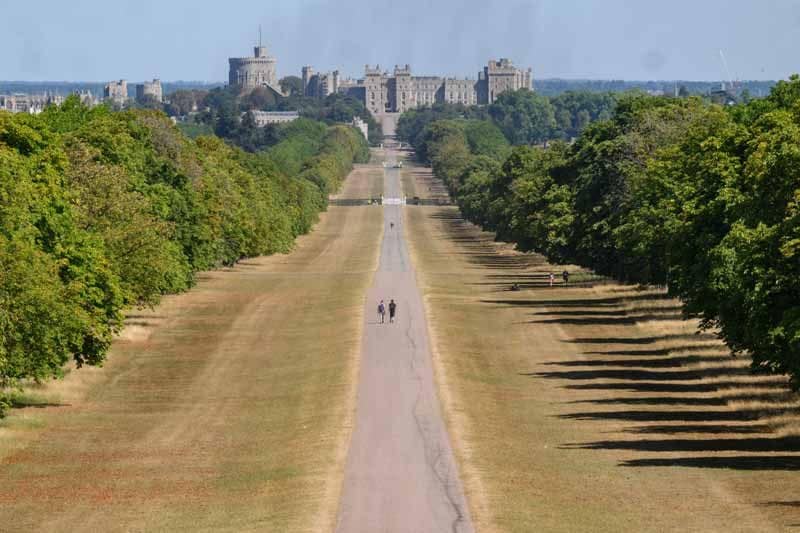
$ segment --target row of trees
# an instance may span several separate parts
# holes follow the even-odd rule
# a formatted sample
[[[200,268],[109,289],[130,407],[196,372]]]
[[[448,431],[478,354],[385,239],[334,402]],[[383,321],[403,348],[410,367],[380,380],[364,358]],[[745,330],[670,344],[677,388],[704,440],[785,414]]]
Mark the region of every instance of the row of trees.
[[[800,387],[800,78],[777,84],[768,98],[726,108],[695,100],[628,95],[620,98],[610,119],[589,124],[574,144],[555,142],[547,148],[523,145],[510,149],[497,142],[497,133],[484,126],[487,139],[494,139],[492,150],[479,150],[471,139],[472,121],[460,119],[429,123],[413,142],[449,188],[468,219],[498,233],[500,239],[516,242],[521,249],[540,252],[554,262],[575,263],[624,281],[663,285],[682,300],[686,316],[700,318],[704,328],[715,328],[734,353],[749,353],[756,369],[788,374],[796,388]]]
[[[65,363],[72,358],[78,365],[102,363],[114,335],[121,326],[126,307],[155,305],[163,294],[182,291],[192,286],[196,272],[234,263],[242,257],[289,251],[297,235],[308,231],[326,204],[328,193],[337,188],[355,161],[366,161],[370,153],[362,135],[354,129],[301,119],[282,130],[272,150],[251,155],[212,136],[189,140],[160,112],[137,110],[114,113],[104,107],[86,108],[74,97],[59,107],[51,107],[39,116],[0,114],[0,405],[4,390],[26,381],[60,376]]]
[[[578,136],[591,122],[610,119],[620,95],[612,93],[568,92],[552,97],[543,96],[526,89],[503,92],[489,107],[467,106],[460,104],[440,104],[407,112],[399,120],[397,134],[413,144],[429,123],[438,120],[461,118],[468,119],[491,120],[512,144],[537,144],[557,139],[568,140]]]

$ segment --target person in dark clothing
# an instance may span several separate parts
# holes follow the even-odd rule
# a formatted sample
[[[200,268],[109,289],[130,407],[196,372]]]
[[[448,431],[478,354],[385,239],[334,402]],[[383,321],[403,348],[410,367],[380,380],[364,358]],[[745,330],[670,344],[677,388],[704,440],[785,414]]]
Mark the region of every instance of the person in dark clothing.
[[[385,306],[383,300],[381,300],[378,306],[377,310],[380,321],[380,323],[384,323],[385,319]]]
[[[396,312],[396,304],[393,299],[392,299],[389,304],[389,309],[390,323],[393,323],[394,321],[395,316]]]
[[[569,278],[569,272],[565,270],[564,270],[562,274],[562,277],[565,285],[568,284]]]

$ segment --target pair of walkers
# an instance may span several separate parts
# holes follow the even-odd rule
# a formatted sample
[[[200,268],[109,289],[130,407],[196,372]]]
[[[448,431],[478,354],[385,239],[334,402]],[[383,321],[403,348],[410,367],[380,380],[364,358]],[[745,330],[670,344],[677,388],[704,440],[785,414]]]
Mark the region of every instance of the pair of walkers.
[[[564,270],[562,274],[563,283],[566,285],[568,284],[570,275],[568,271]],[[555,282],[555,276],[552,272],[550,273],[549,274],[549,284],[552,288]]]
[[[388,305],[389,317],[389,322],[393,323],[395,318],[397,306],[393,299],[392,299]],[[378,314],[380,323],[384,323],[385,321],[386,307],[383,300],[381,300],[378,306]]]

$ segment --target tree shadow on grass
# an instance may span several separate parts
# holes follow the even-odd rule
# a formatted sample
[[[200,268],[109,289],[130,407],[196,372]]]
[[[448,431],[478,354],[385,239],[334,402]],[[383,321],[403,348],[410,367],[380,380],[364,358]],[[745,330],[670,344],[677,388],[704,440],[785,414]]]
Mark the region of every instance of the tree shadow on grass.
[[[679,313],[668,313],[651,312],[643,314],[625,314],[624,316],[612,317],[591,317],[591,316],[580,318],[558,318],[552,319],[534,320],[529,323],[535,324],[549,324],[572,325],[599,326],[610,326],[633,325],[639,323],[659,321],[680,321],[684,319],[683,315]]]
[[[537,300],[509,299],[484,299],[479,301],[481,303],[501,306],[531,308],[545,308],[556,307],[551,305],[547,305],[547,301]],[[563,305],[557,306],[564,308],[579,307],[583,308],[588,306],[587,302],[591,302],[593,300],[565,300]],[[612,303],[602,303],[592,307],[614,307],[618,304]]]
[[[786,409],[744,409],[732,410],[728,409],[712,410],[635,410],[613,411],[598,411],[580,412],[557,415],[559,419],[570,420],[597,421],[661,422],[738,422],[757,421],[763,418],[767,413],[778,416],[794,411],[786,407]]]
[[[626,429],[624,432],[634,434],[708,434],[753,434],[768,433],[770,430],[768,426],[762,425],[720,424],[676,424],[674,425],[653,425],[639,426]]]
[[[649,349],[625,350],[598,351],[584,352],[584,355],[588,355],[634,357],[651,357],[656,358],[669,355],[674,352],[696,351],[699,350],[720,350],[725,349],[718,345],[710,344],[689,344],[671,348]]]
[[[654,406],[667,405],[675,405],[720,407],[727,406],[731,402],[756,402],[760,404],[781,403],[786,402],[786,396],[781,394],[781,390],[776,388],[773,392],[764,392],[754,393],[740,392],[734,395],[718,396],[707,396],[701,397],[685,395],[673,396],[625,396],[606,398],[567,401],[566,405],[650,405]]]
[[[715,346],[698,343],[696,336],[691,336],[692,342],[670,348],[650,348],[582,353],[583,359],[547,362],[541,365],[554,370],[521,374],[529,377],[563,382],[562,388],[577,391],[596,391],[604,393],[601,397],[580,398],[561,404],[573,407],[577,405],[595,406],[599,409],[563,413],[554,415],[563,420],[594,422],[627,423],[628,427],[616,432],[640,438],[563,444],[561,449],[612,450],[623,452],[715,453],[726,452],[747,452],[760,455],[759,460],[711,457],[683,457],[664,459],[633,459],[620,463],[625,466],[680,466],[777,470],[784,469],[794,470],[800,462],[800,456],[786,459],[785,452],[800,452],[800,438],[775,436],[767,425],[758,422],[768,417],[779,417],[796,413],[788,399],[786,386],[777,381],[751,380],[749,368],[731,364],[724,354],[707,353]],[[618,343],[644,346],[666,340],[659,337],[633,338]],[[733,401],[746,403],[746,407],[730,408]],[[618,406],[630,406],[630,409],[607,410]],[[676,434],[677,438],[658,438],[666,434]],[[663,336],[670,340],[686,336]],[[590,343],[602,343],[598,338],[592,338]],[[720,395],[722,388],[732,389]]]
[[[800,437],[756,437],[748,438],[741,438],[684,439],[651,439],[629,440],[610,440],[585,443],[577,443],[562,445],[561,449],[623,450],[642,452],[751,452],[755,453],[772,452],[800,452]]]
[[[599,359],[579,360],[543,363],[544,366],[571,367],[637,367],[660,368],[668,368],[681,367],[688,364],[693,364],[703,362],[718,362],[720,358],[711,356],[692,355],[666,356],[660,357],[654,357],[646,359]]]
[[[621,369],[607,369],[573,370],[546,372],[524,373],[522,375],[547,379],[572,380],[583,380],[612,379],[634,381],[666,381],[681,382],[691,380],[698,380],[703,378],[720,377],[735,375],[744,376],[748,375],[748,371],[744,369],[736,369],[723,366],[680,370]]]
[[[499,254],[493,240],[488,234],[481,233],[479,229],[465,221],[457,210],[447,209],[449,210],[440,210],[430,215],[432,219],[440,221],[448,240],[459,245],[462,253],[470,264],[496,270],[524,270],[548,264],[540,254]]]
[[[703,397],[681,396],[657,396],[655,397],[630,397],[610,398],[583,400],[577,400],[566,402],[569,405],[623,405],[680,406],[687,406],[722,407],[728,404],[723,398]]]
[[[644,392],[657,393],[714,393],[723,388],[761,387],[758,383],[749,384],[736,381],[694,382],[683,383],[642,381],[642,382],[589,383],[565,385],[562,387],[567,390],[598,391],[612,391],[636,393]]]
[[[743,456],[727,456],[660,458],[634,459],[620,462],[619,465],[625,467],[674,467],[735,470],[766,471],[800,471],[800,455],[765,455],[759,456],[745,455]]]
[[[625,345],[636,344],[652,344],[664,341],[681,340],[693,341],[700,340],[719,340],[715,335],[707,333],[694,333],[692,334],[668,334],[656,336],[642,337],[596,337],[574,338],[563,342],[579,344],[621,344]]]
[[[11,407],[16,409],[27,408],[35,408],[40,409],[54,407],[68,407],[72,404],[67,403],[42,399],[43,398],[32,397],[25,395],[11,395],[5,398]]]

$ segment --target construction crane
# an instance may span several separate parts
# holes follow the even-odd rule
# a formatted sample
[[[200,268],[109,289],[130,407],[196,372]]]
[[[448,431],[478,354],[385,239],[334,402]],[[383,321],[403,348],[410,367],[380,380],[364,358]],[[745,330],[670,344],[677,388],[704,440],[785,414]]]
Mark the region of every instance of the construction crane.
[[[729,83],[732,89],[733,84],[733,80],[726,58],[722,49],[720,49],[719,52],[723,67],[727,76],[727,79]],[[724,91],[724,86],[723,89]]]

